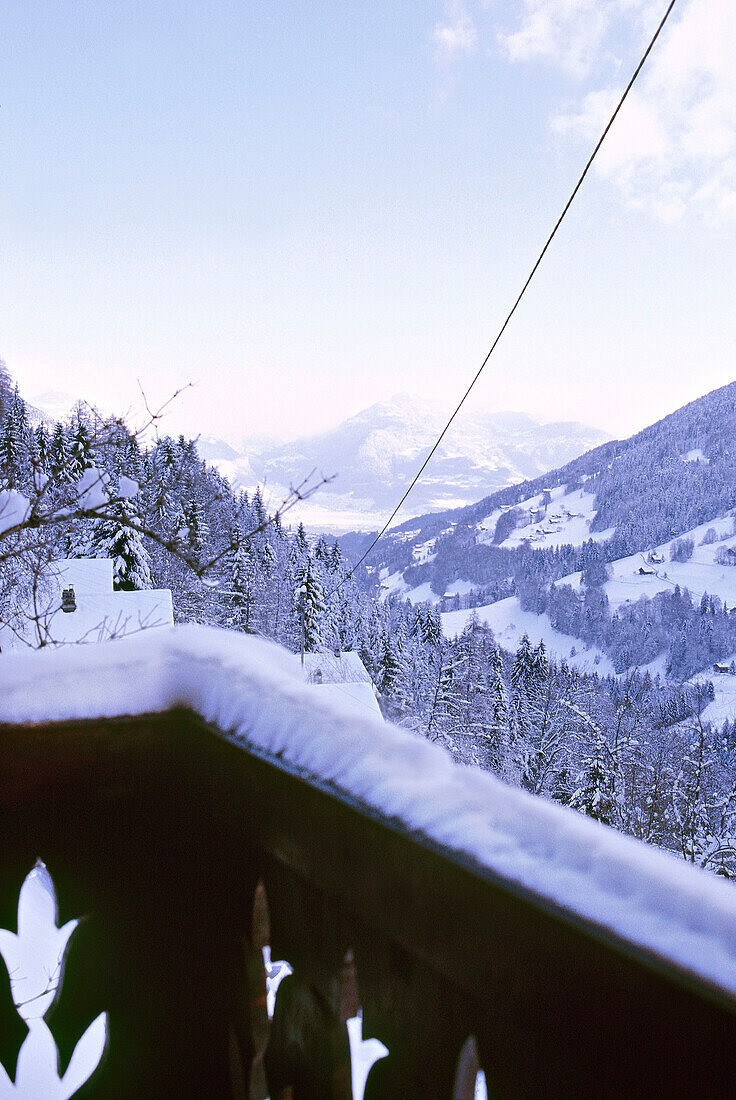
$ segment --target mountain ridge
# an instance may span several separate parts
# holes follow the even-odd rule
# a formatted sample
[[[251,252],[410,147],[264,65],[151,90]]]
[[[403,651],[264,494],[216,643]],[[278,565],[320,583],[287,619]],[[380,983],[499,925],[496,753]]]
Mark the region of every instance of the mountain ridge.
[[[318,527],[320,516],[343,516],[342,528],[353,526],[348,517],[364,528],[377,525],[391,509],[443,428],[447,413],[440,404],[400,393],[389,401],[379,402],[344,420],[333,429],[290,442],[250,448],[248,454],[234,461],[214,454],[212,458],[234,485],[252,489],[255,478],[275,493],[297,484],[313,470],[328,477],[338,475],[314,499],[298,509],[300,518]],[[446,436],[412,497],[427,512],[470,504],[478,495],[537,474],[608,438],[603,431],[572,421],[543,422],[523,413],[514,412],[480,413],[465,416]]]

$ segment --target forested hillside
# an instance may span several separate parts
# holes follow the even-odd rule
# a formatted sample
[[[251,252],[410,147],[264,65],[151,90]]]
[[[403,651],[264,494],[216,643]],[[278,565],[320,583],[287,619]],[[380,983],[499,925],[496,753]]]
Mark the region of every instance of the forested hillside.
[[[482,587],[507,577],[524,578],[535,574],[550,580],[584,568],[590,557],[611,561],[658,545],[736,507],[736,383],[731,383],[685,406],[627,440],[607,443],[540,477],[499,491],[468,507],[409,520],[394,531],[374,560],[378,567],[386,567],[389,573],[413,569],[406,578],[409,588],[428,580],[437,595],[442,595],[451,581],[459,577]],[[506,548],[504,538],[489,545],[478,529],[485,519],[502,509],[510,510],[560,485],[569,493],[582,488],[596,499],[589,526],[589,536],[608,531],[610,537],[585,549],[586,538],[569,547],[559,543],[553,556],[538,550],[530,559],[524,547],[511,549],[511,561],[500,557],[495,547]],[[413,568],[412,550],[436,537],[432,561],[420,570]]]
[[[722,873],[736,873],[736,773],[732,728],[712,729],[701,717],[714,692],[710,683],[679,689],[648,675],[601,678],[550,660],[544,648],[523,639],[515,654],[501,650],[489,629],[472,619],[456,639],[444,638],[438,609],[392,597],[381,600],[368,574],[352,577],[338,541],[308,538],[302,527],[289,528],[287,514],[267,514],[260,492],[233,492],[228,482],[199,456],[194,440],[142,437],[117,420],[102,420],[80,406],[64,424],[31,426],[26,406],[4,368],[0,373],[0,623],[11,631],[34,613],[35,597],[49,561],[69,556],[111,556],[117,588],[165,587],[172,590],[176,619],[262,633],[292,650],[347,649],[358,651],[378,690],[384,714],[421,736],[444,743],[459,761],[479,765],[532,792],[561,802],[626,832]]]

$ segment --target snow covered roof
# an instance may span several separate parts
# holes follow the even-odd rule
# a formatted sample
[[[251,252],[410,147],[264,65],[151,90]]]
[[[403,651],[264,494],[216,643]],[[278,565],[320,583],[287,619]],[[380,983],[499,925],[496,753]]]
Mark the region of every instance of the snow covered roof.
[[[167,590],[152,590],[110,593],[105,595],[92,595],[79,592],[75,590],[77,610],[69,614],[57,609],[49,618],[47,625],[49,636],[55,643],[95,642],[120,637],[154,627],[172,626],[173,622],[172,594]]]
[[[107,558],[59,559],[51,563],[45,588],[40,596],[37,611],[38,625],[30,617],[24,629],[29,645],[37,644],[42,638],[35,636],[41,632],[43,640],[56,644],[98,642],[151,628],[173,625],[172,597],[170,590],[113,591],[113,561]],[[23,647],[23,642],[13,632],[0,630],[0,641],[3,651]],[[62,611],[61,594],[68,586],[74,587],[76,608],[71,612]]]
[[[344,683],[314,683],[309,686],[323,698],[335,699],[344,706],[348,706],[358,714],[364,716],[372,716],[384,721],[372,683],[351,681]]]
[[[305,653],[303,666],[305,677],[309,683],[338,684],[363,682],[371,684],[371,679],[359,655],[351,650],[338,653],[327,652]]]
[[[402,825],[474,860],[480,869],[664,958],[736,995],[736,891],[732,885],[567,809],[505,785],[486,772],[454,765],[444,749],[367,715],[360,717],[344,699],[324,694],[303,682],[292,655],[260,639],[196,625],[146,632],[101,646],[65,647],[4,656],[0,661],[0,722],[20,723],[135,715],[187,706],[233,739],[286,762]]]
[[[351,650],[338,653],[328,652],[304,653],[303,667],[299,658],[299,665],[301,675],[312,688],[318,690],[322,698],[336,699],[351,707],[359,714],[373,716],[383,720],[372,681],[359,655]]]

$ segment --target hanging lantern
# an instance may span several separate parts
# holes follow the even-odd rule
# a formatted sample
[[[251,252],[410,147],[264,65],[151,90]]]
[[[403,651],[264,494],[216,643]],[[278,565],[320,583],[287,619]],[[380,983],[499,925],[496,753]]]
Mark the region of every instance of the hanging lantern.
[[[74,612],[77,608],[75,593],[73,586],[70,586],[62,590],[61,601],[61,608],[63,612]]]

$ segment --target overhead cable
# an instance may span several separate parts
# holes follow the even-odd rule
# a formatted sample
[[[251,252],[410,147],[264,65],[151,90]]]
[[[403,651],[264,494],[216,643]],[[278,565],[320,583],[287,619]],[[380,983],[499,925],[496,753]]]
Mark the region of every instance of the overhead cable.
[[[478,370],[419,468],[381,529],[359,559],[337,586],[329,594],[329,598],[336,594],[367,558],[387,531],[421,477],[450,427],[479,379],[522,300],[579,191],[599,151],[667,22],[676,2],[671,0],[660,22],[591,154],[576,184],[511,308]]]

